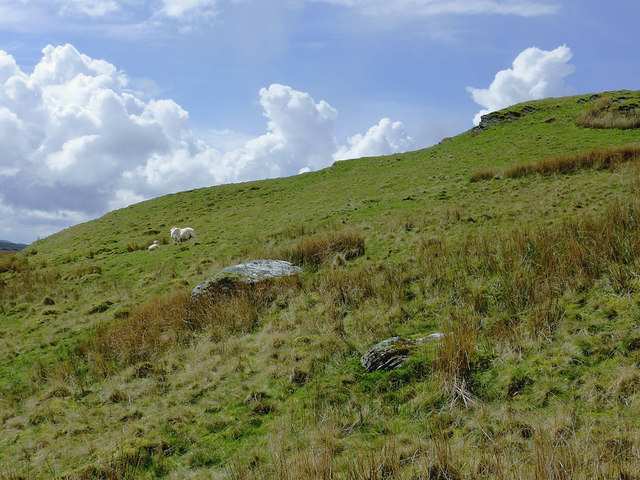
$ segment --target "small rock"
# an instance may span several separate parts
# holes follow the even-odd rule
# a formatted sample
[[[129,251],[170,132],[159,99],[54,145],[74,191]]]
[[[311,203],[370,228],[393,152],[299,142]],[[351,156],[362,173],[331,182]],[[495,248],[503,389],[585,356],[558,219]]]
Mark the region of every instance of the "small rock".
[[[444,338],[444,333],[440,332],[436,332],[431,334],[426,337],[418,339],[417,342],[424,343],[425,340],[435,340]]]
[[[396,336],[382,341],[372,347],[366,354],[361,357],[360,362],[364,369],[368,372],[380,370],[388,371],[400,367],[408,358],[409,348],[416,343],[414,341]]]
[[[213,290],[227,290],[231,288],[230,285],[237,284],[254,284],[263,280],[281,278],[292,276],[301,272],[301,268],[287,261],[279,260],[257,260],[225,268],[217,274],[204,282],[197,285],[193,289],[191,293],[192,298],[207,293]]]
[[[360,363],[367,372],[373,372],[379,370],[389,371],[400,367],[404,362],[410,358],[411,349],[414,345],[425,343],[443,338],[444,334],[439,332],[417,339],[404,338],[397,336],[384,340],[375,345],[364,355],[360,359]]]

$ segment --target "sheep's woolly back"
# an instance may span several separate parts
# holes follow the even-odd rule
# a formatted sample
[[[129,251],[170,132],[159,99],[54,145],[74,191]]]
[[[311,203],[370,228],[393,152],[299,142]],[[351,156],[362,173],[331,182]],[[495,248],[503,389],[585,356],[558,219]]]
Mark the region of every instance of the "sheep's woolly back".
[[[196,238],[195,232],[194,232],[193,228],[189,227],[183,228],[176,227],[172,227],[171,232],[171,237],[174,241],[174,243],[178,242],[182,242],[183,240],[187,240],[190,238]]]

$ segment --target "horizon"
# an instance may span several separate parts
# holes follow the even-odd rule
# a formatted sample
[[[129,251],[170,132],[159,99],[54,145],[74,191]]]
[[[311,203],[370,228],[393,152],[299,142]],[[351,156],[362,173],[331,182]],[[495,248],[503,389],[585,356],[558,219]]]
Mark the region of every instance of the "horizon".
[[[638,88],[640,59],[634,56],[639,5],[629,0],[618,2],[616,10],[592,0],[575,6],[561,0],[475,2],[467,0],[453,4],[439,0],[418,0],[369,2],[344,0],[239,2],[220,0],[133,2],[117,0],[34,1],[17,7],[0,0],[0,118],[2,145],[0,149],[0,237],[25,244],[139,201],[194,188],[285,176],[326,168],[336,160],[422,149],[472,128],[481,114],[533,99]],[[616,34],[592,36],[593,30]]]

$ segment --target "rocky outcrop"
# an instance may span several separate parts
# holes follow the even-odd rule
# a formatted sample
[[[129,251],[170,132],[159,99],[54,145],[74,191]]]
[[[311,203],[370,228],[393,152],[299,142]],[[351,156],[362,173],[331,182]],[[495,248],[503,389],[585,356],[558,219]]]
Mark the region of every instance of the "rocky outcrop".
[[[489,113],[481,116],[480,124],[472,129],[472,134],[475,135],[489,128],[516,121],[518,119],[535,111],[535,106],[527,105],[518,110],[512,109],[505,109]]]
[[[366,372],[373,372],[379,370],[387,371],[401,367],[404,362],[410,358],[412,349],[415,345],[441,339],[445,335],[441,333],[433,333],[426,337],[415,339],[404,338],[397,336],[382,341],[372,347],[366,354],[361,357],[360,362]]]
[[[238,285],[251,285],[262,281],[293,276],[301,272],[301,268],[287,261],[279,260],[257,260],[228,267],[223,269],[219,273],[194,287],[191,293],[192,298],[202,295],[209,295],[216,293],[225,292],[231,290]]]

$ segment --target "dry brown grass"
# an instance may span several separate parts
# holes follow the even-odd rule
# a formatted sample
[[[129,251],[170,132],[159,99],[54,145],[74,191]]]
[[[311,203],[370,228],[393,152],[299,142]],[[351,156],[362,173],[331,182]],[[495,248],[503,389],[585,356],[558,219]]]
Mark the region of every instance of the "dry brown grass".
[[[633,144],[619,147],[592,149],[587,151],[542,158],[536,162],[530,163],[517,164],[500,171],[496,169],[488,169],[478,170],[472,173],[471,181],[474,182],[499,178],[519,178],[532,175],[570,174],[585,169],[613,169],[620,165],[633,162],[638,162],[640,158],[640,145]]]
[[[523,328],[535,336],[548,337],[565,314],[561,296],[566,292],[589,288],[602,278],[607,278],[615,292],[632,291],[636,282],[634,272],[640,258],[640,201],[629,204],[613,202],[602,216],[588,216],[553,227],[521,228],[502,235],[473,235],[456,244],[424,236],[419,245],[422,271],[429,286],[448,293],[453,302],[467,307],[476,313],[491,314],[490,310],[496,309],[503,315],[518,319],[518,328]],[[523,333],[509,327],[512,333]],[[478,291],[477,283],[483,286]]]
[[[9,277],[0,276],[0,308],[4,303],[12,302],[21,299],[32,301],[38,297],[48,294],[53,291],[59,290],[61,286],[59,281],[61,277],[60,271],[56,268],[47,267],[46,264],[36,265],[32,264],[21,254],[12,253],[6,254],[0,254],[0,274],[4,274]]]
[[[449,480],[468,478],[461,473],[460,465],[469,459],[456,459],[448,444],[447,433],[437,427],[429,433],[431,440],[427,442],[417,439],[410,445],[404,445],[406,439],[399,435],[381,435],[379,441],[374,445],[359,449],[347,458],[341,457],[340,433],[328,426],[324,425],[312,433],[308,445],[287,450],[276,448],[272,454],[269,463],[248,465],[244,462],[236,462],[226,469],[225,479],[234,480],[263,479],[286,480],[302,479],[317,480],[426,480],[430,479]]]
[[[94,366],[95,372],[103,376],[112,373],[118,366],[129,365],[159,357],[169,349],[188,343],[201,331],[206,331],[213,340],[219,340],[235,334],[249,333],[257,326],[262,312],[273,303],[284,305],[300,286],[296,278],[236,286],[232,290],[228,289],[208,297],[200,296],[193,299],[188,291],[180,292],[164,298],[157,298],[133,309],[128,316],[115,320],[112,324],[97,326],[95,336],[80,346],[81,354]]]
[[[192,299],[188,292],[179,292],[168,297],[155,299],[132,310],[128,316],[116,319],[112,324],[97,326],[95,336],[81,345],[82,354],[91,363],[98,374],[107,376],[121,365],[128,365],[158,357],[171,348],[188,343],[200,332],[205,331],[214,340],[220,340],[231,335],[249,333],[258,326],[267,308],[273,305],[283,309],[301,286],[297,277],[246,285],[233,284],[206,298]],[[335,232],[325,232],[300,239],[293,248],[280,250],[278,257],[288,259],[298,264],[316,266],[338,259],[338,264],[342,265],[349,259],[364,253],[364,236],[356,230],[347,229]],[[365,270],[347,270],[340,268],[327,271],[319,288],[326,293],[328,310],[332,312],[329,316],[335,320],[340,320],[343,310],[372,295],[373,290]]]
[[[365,250],[365,239],[363,234],[355,229],[346,229],[337,231],[326,231],[310,236],[301,238],[292,248],[285,248],[280,251],[280,257],[290,261],[295,264],[316,267],[334,261],[338,255],[343,260],[348,260],[364,254]]]
[[[321,292],[324,305],[324,311],[327,319],[331,320],[336,330],[343,331],[344,327],[342,323],[343,318],[350,312],[358,308],[365,301],[377,294],[372,273],[366,266],[352,269],[329,269],[324,271],[313,287]]]
[[[495,179],[499,177],[500,173],[501,173],[499,169],[495,168],[483,168],[485,169],[480,169],[473,172],[471,176],[471,182],[476,182]]]
[[[394,436],[387,436],[377,445],[361,449],[348,459],[341,458],[337,451],[326,448],[311,448],[273,454],[270,464],[250,464],[238,462],[227,468],[225,478],[231,480],[265,479],[284,480],[302,479],[319,480],[468,480],[480,479],[519,480],[525,478],[549,480],[638,479],[631,441],[623,439],[614,439],[600,442],[582,441],[570,432],[539,432],[529,442],[517,443],[485,436],[480,442],[452,443],[450,428],[436,425],[430,429],[427,440],[420,441],[418,445],[408,450],[404,450]]]
[[[11,272],[21,272],[26,270],[30,267],[27,260],[23,255],[20,255],[15,252],[0,252],[0,273]]]
[[[594,149],[579,153],[560,155],[542,159],[537,162],[530,164],[524,164],[516,165],[505,170],[503,174],[505,178],[517,178],[529,175],[538,174],[546,175],[553,174],[569,174],[584,169],[594,168],[599,169],[612,169],[621,164],[632,162],[637,162],[640,158],[640,145],[628,145],[622,147]]]
[[[80,345],[80,350],[83,355],[94,367],[95,371],[103,376],[112,373],[116,364],[131,364],[149,359],[175,345],[188,340],[191,336],[187,316],[188,311],[189,295],[186,291],[167,298],[156,299],[133,310],[129,316],[106,326],[97,326],[95,337]]]
[[[438,348],[438,354],[434,362],[434,370],[440,373],[444,391],[448,394],[451,400],[450,404],[452,408],[457,403],[461,403],[467,408],[476,402],[468,388],[468,383],[472,360],[476,350],[477,340],[477,334],[479,330],[479,321],[474,315],[461,311],[454,311],[443,326],[444,336]]]
[[[610,97],[605,97],[598,100],[595,106],[586,111],[577,117],[576,122],[579,126],[591,128],[610,129],[631,129],[640,127],[640,107],[636,104],[623,103],[615,104]]]

